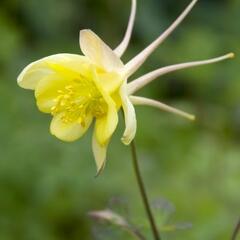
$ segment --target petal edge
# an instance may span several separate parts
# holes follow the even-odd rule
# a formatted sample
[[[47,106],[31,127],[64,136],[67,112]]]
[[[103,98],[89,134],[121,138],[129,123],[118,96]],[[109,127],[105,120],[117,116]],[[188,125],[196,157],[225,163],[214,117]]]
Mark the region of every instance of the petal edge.
[[[79,123],[78,122],[68,123],[67,124],[62,121],[62,113],[58,114],[59,115],[54,116],[50,125],[50,130],[51,134],[55,136],[59,139],[63,141],[70,142],[76,141],[78,139],[83,136],[88,129],[91,124],[92,120],[92,116],[91,118],[90,116],[86,119],[85,126],[83,126]]]
[[[100,176],[99,175],[103,170],[105,166],[106,162],[106,158],[108,143],[107,143],[104,145],[99,144],[99,143],[96,137],[95,132],[94,133],[92,139],[92,148],[96,164],[97,168],[97,172],[96,176]]]
[[[89,30],[85,29],[87,30],[81,30],[80,33],[80,47],[85,56],[86,56],[95,64],[101,67],[110,72],[113,71],[118,71],[123,68],[123,64],[120,59],[109,46],[102,41],[93,31]]]
[[[137,123],[135,111],[134,107],[129,98],[127,92],[127,84],[125,83],[121,88],[120,92],[124,114],[126,128],[125,129],[122,139],[121,139],[122,141],[125,145],[129,145],[134,138],[136,134],[137,127]]]

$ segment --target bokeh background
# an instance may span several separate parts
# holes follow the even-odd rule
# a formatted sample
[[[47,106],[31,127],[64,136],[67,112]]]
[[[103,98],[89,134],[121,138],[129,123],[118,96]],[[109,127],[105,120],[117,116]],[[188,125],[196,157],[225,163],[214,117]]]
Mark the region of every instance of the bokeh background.
[[[130,9],[130,0],[0,0],[0,110],[0,240],[51,240],[134,239],[116,227],[96,223],[88,217],[88,211],[112,208],[119,214],[125,211],[125,217],[151,239],[132,169],[130,150],[121,144],[120,139],[124,127],[122,120],[110,146],[106,169],[100,177],[94,179],[95,165],[91,150],[91,131],[81,140],[71,144],[61,142],[49,134],[50,117],[39,112],[36,107],[33,92],[20,89],[16,83],[17,75],[26,64],[45,56],[61,52],[80,53],[78,42],[79,29],[90,28],[98,34],[113,48],[120,42],[124,33]],[[161,66],[192,60],[199,60],[217,56],[233,51],[238,55],[235,59],[209,66],[180,71],[160,78],[139,93],[145,96],[151,97],[196,114],[198,120],[193,123],[170,114],[145,107],[137,107],[138,129],[136,140],[139,154],[141,167],[159,226],[178,223],[178,228],[185,228],[191,223],[192,227],[184,230],[168,231],[163,232],[164,239],[213,239],[224,240],[229,239],[240,214],[240,107],[239,102],[240,96],[239,61],[240,31],[239,21],[240,11],[240,0],[201,0],[181,26],[175,32],[149,59],[135,77]],[[174,20],[190,1],[184,0],[139,0],[136,24],[131,44],[123,59],[125,63],[153,40]],[[163,227],[162,229],[169,230],[174,228]]]

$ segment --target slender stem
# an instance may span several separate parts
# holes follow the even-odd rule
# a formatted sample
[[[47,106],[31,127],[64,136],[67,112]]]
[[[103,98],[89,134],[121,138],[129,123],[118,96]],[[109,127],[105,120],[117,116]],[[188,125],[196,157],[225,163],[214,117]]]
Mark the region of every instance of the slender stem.
[[[237,238],[237,236],[240,231],[240,219],[236,226],[233,233],[231,240],[236,240]]]
[[[146,211],[151,228],[154,238],[154,240],[161,240],[153,215],[151,211],[151,210],[149,202],[145,188],[142,177],[140,172],[137,155],[136,150],[135,142],[133,140],[131,144],[131,149],[132,155],[133,165],[139,188],[144,206]]]

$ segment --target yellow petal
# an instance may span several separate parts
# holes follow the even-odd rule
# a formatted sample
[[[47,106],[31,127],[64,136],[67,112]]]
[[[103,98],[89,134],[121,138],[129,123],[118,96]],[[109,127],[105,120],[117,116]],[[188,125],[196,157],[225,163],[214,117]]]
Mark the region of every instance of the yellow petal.
[[[110,47],[105,44],[95,33],[90,30],[81,30],[80,33],[80,45],[81,49],[85,56],[86,56],[95,64],[103,68],[108,71],[117,71],[123,68],[123,64],[120,59],[113,51]]]
[[[121,85],[123,81],[123,78],[120,77],[119,74],[113,73],[109,73],[103,72],[105,73],[97,73],[99,80],[100,83],[105,91],[110,94],[114,93]]]
[[[135,110],[128,96],[127,91],[127,85],[126,83],[121,87],[120,94],[122,102],[123,112],[124,110],[125,126],[125,130],[122,138],[122,142],[127,145],[129,145],[134,138],[136,133],[137,125]]]
[[[29,89],[34,90],[37,85],[42,78],[54,72],[54,70],[49,67],[49,63],[53,63],[66,66],[68,68],[79,72],[80,67],[84,64],[89,64],[89,63],[86,57],[78,55],[70,54],[57,54],[55,55],[49,56],[41,59],[30,64],[26,67],[23,70],[18,77],[17,81],[20,87],[27,89]]]
[[[83,136],[84,134],[88,129],[92,121],[92,117],[90,116],[89,116],[85,119],[85,124],[84,126],[77,122],[69,123],[64,123],[62,120],[63,114],[61,113],[53,117],[50,127],[50,130],[51,134],[55,136],[61,140],[68,142],[71,142],[76,140]]]
[[[106,92],[101,83],[96,73],[93,68],[93,79],[97,87],[105,101],[107,105],[107,113],[102,117],[96,119],[96,126],[95,124],[96,132],[96,137],[98,141],[101,145],[105,145],[108,141],[112,135],[116,128],[118,123],[118,110],[116,105],[111,96]]]
[[[104,168],[105,167],[106,159],[106,155],[107,151],[108,143],[107,143],[104,145],[99,144],[97,139],[95,133],[93,134],[92,143],[92,148],[96,164],[97,168],[97,175],[99,175]]]
[[[116,109],[109,106],[108,112],[107,112],[106,116],[99,118],[96,119],[96,125],[95,123],[96,131],[96,137],[98,141],[101,145],[105,145],[108,141],[114,132],[117,126],[118,122],[118,115]]]
[[[44,112],[45,113],[51,113],[52,109],[56,104],[56,100],[55,100],[58,96],[59,95],[58,91],[62,89],[67,85],[68,81],[65,77],[58,74],[51,74],[41,79],[37,85],[35,89],[35,96],[37,101],[37,105],[40,111]]]

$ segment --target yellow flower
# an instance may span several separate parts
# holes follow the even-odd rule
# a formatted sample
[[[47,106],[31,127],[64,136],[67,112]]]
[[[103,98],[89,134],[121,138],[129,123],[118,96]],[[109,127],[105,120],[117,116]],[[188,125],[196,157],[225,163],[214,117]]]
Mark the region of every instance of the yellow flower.
[[[122,107],[124,114],[126,127],[122,138],[123,144],[129,144],[135,136],[136,130],[136,120],[135,111],[133,105],[146,105],[156,107],[182,116],[193,120],[194,116],[168,106],[160,102],[142,97],[133,96],[134,93],[161,75],[181,69],[212,63],[233,57],[232,53],[226,55],[215,59],[179,64],[158,69],[143,76],[127,84],[127,79],[139,69],[148,57],[170,34],[182,21],[190,11],[198,0],[193,0],[190,4],[168,29],[144,50],[126,64],[124,65],[120,59],[127,48],[131,37],[136,13],[136,0],[132,0],[132,8],[126,33],[123,40],[119,46],[114,50],[109,47],[94,33],[90,30],[84,30],[80,31],[80,46],[84,56],[72,54],[58,54],[46,57],[30,64],[22,71],[18,77],[18,83],[22,88],[34,90],[37,104],[40,111],[51,114],[53,117],[50,128],[51,133],[61,140],[70,142],[78,139],[83,136],[93,121],[95,121],[95,125],[92,143],[93,151],[97,166],[97,171],[102,170],[105,164],[106,153],[109,142],[118,124],[118,112]]]

